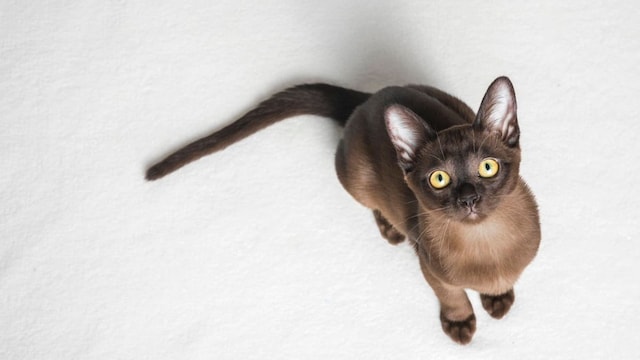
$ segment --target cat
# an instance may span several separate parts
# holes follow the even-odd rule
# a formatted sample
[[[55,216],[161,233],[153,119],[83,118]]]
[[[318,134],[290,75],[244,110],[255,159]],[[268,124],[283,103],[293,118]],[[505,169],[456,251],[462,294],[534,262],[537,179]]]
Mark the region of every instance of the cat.
[[[292,87],[274,95],[228,126],[182,148],[147,170],[146,180],[156,180],[201,157],[220,150],[276,122],[295,115],[312,114],[331,118],[345,127],[334,159],[339,181],[352,197],[372,210],[381,235],[394,245],[408,238],[415,249],[423,275],[439,300],[441,328],[455,343],[468,344],[476,330],[476,318],[465,288],[480,292],[482,306],[494,318],[501,318],[510,310],[515,298],[513,287],[520,274],[536,255],[541,237],[538,209],[534,196],[519,174],[521,156],[515,94],[511,81],[506,77],[498,77],[487,89],[477,114],[459,99],[433,87],[416,85],[388,87],[371,94],[327,84],[305,84]]]

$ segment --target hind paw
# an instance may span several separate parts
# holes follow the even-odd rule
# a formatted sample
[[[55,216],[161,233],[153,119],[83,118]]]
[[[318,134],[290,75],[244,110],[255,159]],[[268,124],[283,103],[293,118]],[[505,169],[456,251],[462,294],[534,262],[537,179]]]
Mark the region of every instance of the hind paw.
[[[383,237],[388,240],[389,243],[396,245],[402,242],[406,237],[396,229],[393,226],[382,214],[379,210],[374,210],[373,213],[380,232]]]

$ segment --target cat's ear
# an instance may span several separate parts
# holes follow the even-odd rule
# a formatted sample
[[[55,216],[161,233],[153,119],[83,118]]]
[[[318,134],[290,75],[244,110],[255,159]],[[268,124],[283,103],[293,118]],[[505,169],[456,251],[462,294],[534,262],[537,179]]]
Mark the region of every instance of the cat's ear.
[[[396,151],[398,162],[403,171],[407,173],[413,169],[419,149],[428,141],[436,138],[436,132],[432,129],[416,114],[402,105],[394,104],[387,108],[384,115],[386,127],[392,143]]]
[[[515,93],[512,83],[508,78],[503,76],[496,79],[489,87],[482,101],[476,118],[473,124],[474,128],[498,134],[507,146],[514,147],[518,145],[520,132],[517,120],[517,109]]]

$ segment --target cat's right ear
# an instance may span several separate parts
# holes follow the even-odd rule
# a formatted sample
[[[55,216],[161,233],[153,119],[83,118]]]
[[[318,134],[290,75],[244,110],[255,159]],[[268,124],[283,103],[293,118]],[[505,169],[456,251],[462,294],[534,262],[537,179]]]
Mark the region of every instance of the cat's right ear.
[[[419,149],[428,141],[436,138],[436,132],[432,129],[416,114],[402,105],[395,104],[388,107],[384,114],[386,128],[397,155],[399,165],[406,174],[413,169]]]
[[[498,134],[504,143],[511,147],[517,147],[520,133],[517,118],[517,109],[515,93],[512,83],[507,77],[502,76],[496,79],[489,87],[482,101],[476,118],[473,124],[474,128]]]

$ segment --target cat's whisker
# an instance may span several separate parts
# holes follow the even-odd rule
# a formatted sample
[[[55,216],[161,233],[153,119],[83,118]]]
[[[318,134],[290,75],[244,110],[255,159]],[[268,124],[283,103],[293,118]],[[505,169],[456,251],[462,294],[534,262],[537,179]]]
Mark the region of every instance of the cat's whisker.
[[[440,161],[444,162],[446,157],[444,153],[440,138],[441,137],[437,136],[436,137],[442,156],[442,160]]]
[[[489,139],[490,135],[486,134],[485,134],[478,149],[481,149],[483,146],[486,140]]]
[[[441,162],[443,162],[445,161],[434,154],[430,154],[428,155],[434,158]]]
[[[447,205],[446,207],[437,208],[429,210],[424,210],[420,211],[409,217],[402,223],[405,224],[411,220],[422,217],[423,216],[427,216],[432,212],[442,211],[448,209]]]
[[[430,229],[427,227],[424,228],[422,232],[418,235],[417,240],[418,242],[422,242],[423,238],[422,239],[423,235]]]
[[[451,251],[450,247],[451,245],[451,241],[446,241],[443,239],[448,239],[447,235],[451,221],[452,220],[448,220],[445,228],[442,235],[442,242],[446,242],[447,246],[447,253],[448,255]]]
[[[436,246],[438,250],[439,255],[437,258],[440,266],[447,274],[449,271],[448,266],[442,263],[442,259],[449,253],[449,245],[447,240],[446,242],[446,234],[448,231],[449,225],[451,220],[447,220],[447,222],[441,227],[438,232],[441,236],[434,238],[432,244]],[[444,243],[447,242],[447,253],[444,252]],[[442,227],[445,229],[443,231]]]
[[[471,131],[472,135],[472,140],[473,152],[476,153],[477,153],[475,141],[475,131],[473,130]]]

